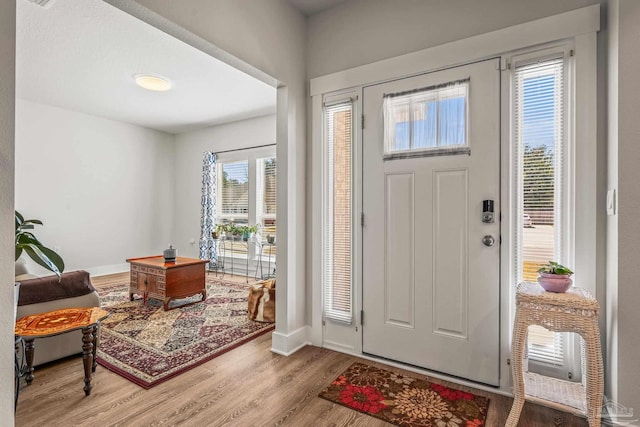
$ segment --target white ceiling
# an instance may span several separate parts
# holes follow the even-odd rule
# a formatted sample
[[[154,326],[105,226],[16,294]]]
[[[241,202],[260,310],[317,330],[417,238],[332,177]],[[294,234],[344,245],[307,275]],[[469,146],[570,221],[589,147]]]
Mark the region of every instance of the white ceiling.
[[[347,0],[289,0],[290,3],[305,15],[308,16],[315,14],[328,9]]]
[[[17,0],[16,97],[173,133],[180,133],[222,123],[276,113],[276,89],[180,41],[100,0],[53,0],[43,7],[24,0]],[[174,87],[169,92],[153,92],[142,89],[135,84],[133,76],[138,73],[156,74],[168,78]]]

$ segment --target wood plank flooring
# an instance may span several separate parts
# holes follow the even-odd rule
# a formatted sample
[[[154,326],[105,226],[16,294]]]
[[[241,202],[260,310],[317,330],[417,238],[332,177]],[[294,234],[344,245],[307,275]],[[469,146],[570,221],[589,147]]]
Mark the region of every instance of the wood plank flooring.
[[[305,347],[288,358],[270,352],[271,336],[267,334],[153,388],[145,390],[98,365],[93,381],[92,396],[84,397],[82,357],[73,357],[36,368],[34,382],[29,386],[22,385],[15,426],[224,426],[389,426],[385,422],[316,397],[332,380],[358,358],[313,346]],[[547,408],[527,403],[522,413],[520,427],[542,426],[587,426],[586,420]],[[503,426],[511,405],[511,398],[464,387],[456,387],[492,398],[486,426]],[[123,281],[123,274],[92,278],[95,287]],[[393,371],[416,376],[417,374],[379,364],[375,364]]]

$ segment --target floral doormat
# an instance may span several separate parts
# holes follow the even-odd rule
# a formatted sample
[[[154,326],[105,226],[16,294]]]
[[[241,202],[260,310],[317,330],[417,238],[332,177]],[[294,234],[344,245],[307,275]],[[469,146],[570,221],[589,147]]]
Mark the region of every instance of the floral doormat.
[[[335,403],[343,405],[399,426],[442,427],[473,427],[484,426],[490,399],[485,397],[435,384],[423,379],[397,374],[387,370],[360,363],[354,363],[344,372],[326,389],[319,396]]]
[[[102,306],[112,314],[101,323],[101,333],[97,354],[100,365],[147,389],[214,358],[219,355],[274,329],[274,323],[262,323],[249,320],[247,314],[249,285],[225,281],[207,276],[207,299],[202,302],[165,311],[161,301],[149,298],[144,306],[141,298],[129,302],[128,283],[106,287],[99,289]]]

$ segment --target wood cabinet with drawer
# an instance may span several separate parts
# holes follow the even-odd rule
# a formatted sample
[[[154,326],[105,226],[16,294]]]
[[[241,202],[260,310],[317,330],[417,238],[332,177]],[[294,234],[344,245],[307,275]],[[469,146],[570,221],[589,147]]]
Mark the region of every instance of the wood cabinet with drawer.
[[[206,297],[205,272],[205,264],[209,261],[182,257],[177,257],[174,262],[165,262],[162,256],[126,259],[130,266],[130,288],[129,292],[131,301],[135,294],[142,295],[144,305],[147,298],[162,300],[166,311],[171,300],[184,298],[201,293],[203,302]]]

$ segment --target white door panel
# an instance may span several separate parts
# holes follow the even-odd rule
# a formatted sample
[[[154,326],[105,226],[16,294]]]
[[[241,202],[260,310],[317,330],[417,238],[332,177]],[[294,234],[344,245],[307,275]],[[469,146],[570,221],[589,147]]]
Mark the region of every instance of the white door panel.
[[[363,110],[367,124],[363,132],[363,210],[366,216],[366,225],[363,230],[363,348],[364,352],[494,385],[499,382],[499,135],[499,73],[493,60],[368,87],[363,90]],[[384,93],[394,93],[437,85],[470,77],[467,126],[470,154],[443,155],[383,160],[383,134],[382,105]],[[496,223],[487,224],[481,221],[482,201],[486,199],[495,200]],[[484,235],[494,236],[496,243],[488,248],[482,241]]]

